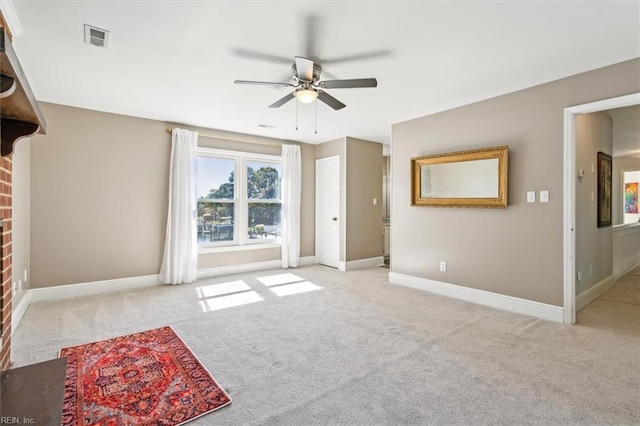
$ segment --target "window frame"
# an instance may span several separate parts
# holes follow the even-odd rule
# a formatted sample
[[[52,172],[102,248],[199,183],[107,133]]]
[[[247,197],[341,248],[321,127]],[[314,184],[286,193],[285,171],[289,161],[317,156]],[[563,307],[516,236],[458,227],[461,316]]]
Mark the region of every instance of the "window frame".
[[[203,147],[198,147],[196,153],[197,157],[209,157],[235,160],[234,177],[234,199],[217,199],[215,202],[233,203],[234,209],[234,221],[233,240],[204,243],[198,243],[198,252],[201,253],[277,247],[281,247],[281,236],[274,239],[252,240],[248,238],[249,204],[254,203],[277,204],[282,205],[282,195],[280,191],[280,198],[276,200],[254,199],[249,199],[247,191],[247,163],[252,162],[271,163],[282,166],[282,157],[278,155],[272,155]]]

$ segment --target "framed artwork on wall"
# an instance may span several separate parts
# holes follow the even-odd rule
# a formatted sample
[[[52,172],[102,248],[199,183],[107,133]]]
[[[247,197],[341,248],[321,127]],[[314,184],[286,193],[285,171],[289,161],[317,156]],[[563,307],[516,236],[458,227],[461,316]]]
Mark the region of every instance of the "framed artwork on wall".
[[[638,212],[638,182],[630,182],[624,184],[624,213],[637,214]]]
[[[631,183],[625,183],[624,194],[624,213],[629,214],[638,214],[638,200],[639,190],[638,192],[639,185],[638,181]]]
[[[598,152],[597,155],[597,228],[611,226],[612,210],[612,200],[611,196],[612,192],[612,157],[604,152]]]

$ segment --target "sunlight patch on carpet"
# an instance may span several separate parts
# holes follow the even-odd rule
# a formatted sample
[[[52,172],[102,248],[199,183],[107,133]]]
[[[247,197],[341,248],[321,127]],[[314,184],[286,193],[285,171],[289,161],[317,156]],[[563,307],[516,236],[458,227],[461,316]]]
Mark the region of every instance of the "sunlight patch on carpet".
[[[210,312],[262,301],[264,300],[242,280],[238,280],[221,283],[211,284],[197,287],[198,294],[200,298],[200,305],[204,312]]]
[[[273,293],[280,297],[320,290],[322,287],[316,285],[312,283],[307,281],[303,281],[298,283],[283,285],[270,288]]]
[[[256,279],[267,287],[274,294],[279,297],[281,297],[314,291],[322,289],[323,288],[304,279],[292,273],[281,274],[259,277]]]
[[[304,281],[304,279],[294,274],[290,273],[286,273],[284,274],[280,274],[268,276],[260,277],[256,278],[264,285],[268,287],[299,282]]]
[[[218,296],[247,291],[252,289],[242,280],[237,280],[223,283],[206,285],[198,287],[201,295],[205,298]]]

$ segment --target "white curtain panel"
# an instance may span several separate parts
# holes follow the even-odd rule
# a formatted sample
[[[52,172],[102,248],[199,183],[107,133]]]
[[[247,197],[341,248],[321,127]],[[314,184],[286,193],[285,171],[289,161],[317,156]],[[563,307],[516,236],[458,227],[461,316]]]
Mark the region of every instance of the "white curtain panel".
[[[166,284],[190,283],[196,280],[197,264],[197,219],[196,196],[196,177],[197,147],[198,133],[184,129],[174,128],[172,132],[172,143],[170,169],[169,204],[164,255],[159,279]]]
[[[282,267],[286,268],[299,266],[300,251],[300,209],[301,187],[301,155],[299,145],[286,144],[282,146],[282,177],[281,181],[282,197],[281,219],[282,239]]]

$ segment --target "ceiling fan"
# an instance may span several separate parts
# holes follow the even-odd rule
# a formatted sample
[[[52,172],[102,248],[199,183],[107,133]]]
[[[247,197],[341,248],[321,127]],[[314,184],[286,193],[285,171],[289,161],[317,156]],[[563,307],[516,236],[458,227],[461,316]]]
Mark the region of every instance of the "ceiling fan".
[[[329,89],[358,88],[377,87],[377,80],[373,78],[350,79],[330,80],[320,81],[320,76],[322,71],[322,67],[311,59],[296,56],[292,67],[294,83],[282,82],[270,82],[239,80],[234,81],[235,84],[279,86],[293,88],[294,90],[269,106],[269,108],[278,108],[295,98],[302,103],[310,103],[317,99],[326,104],[335,110],[339,110],[347,106],[324,90]]]

